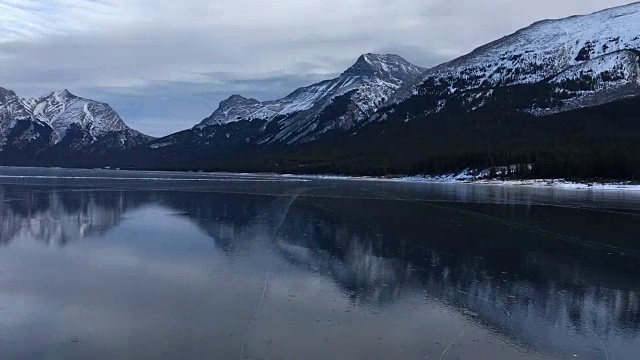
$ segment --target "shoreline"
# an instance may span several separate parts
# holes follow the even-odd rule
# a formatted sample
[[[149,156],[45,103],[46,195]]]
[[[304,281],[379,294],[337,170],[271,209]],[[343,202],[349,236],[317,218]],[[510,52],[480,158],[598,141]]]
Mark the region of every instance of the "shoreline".
[[[596,182],[592,181],[578,182],[561,179],[521,179],[515,180],[485,179],[475,179],[469,178],[459,179],[449,176],[436,177],[430,176],[407,176],[387,177],[365,176],[325,175],[309,175],[283,174],[271,173],[271,175],[279,175],[287,177],[293,177],[315,179],[346,180],[373,181],[404,183],[448,184],[460,184],[517,187],[550,188],[574,190],[604,190],[627,191],[640,191],[640,184],[636,184],[629,181]]]
[[[420,175],[376,176],[356,176],[321,174],[294,174],[267,172],[263,173],[231,172],[202,172],[188,171],[154,170],[112,169],[100,168],[96,169],[80,168],[7,166],[2,165],[0,168],[54,170],[100,170],[112,172],[139,172],[172,174],[205,175],[246,176],[268,176],[288,178],[357,181],[369,181],[403,183],[446,184],[461,184],[495,186],[545,188],[575,190],[604,190],[640,192],[640,183],[635,183],[631,181],[613,181],[607,182],[585,181],[570,181],[563,179],[497,179],[479,178],[466,172],[455,174],[436,176]]]

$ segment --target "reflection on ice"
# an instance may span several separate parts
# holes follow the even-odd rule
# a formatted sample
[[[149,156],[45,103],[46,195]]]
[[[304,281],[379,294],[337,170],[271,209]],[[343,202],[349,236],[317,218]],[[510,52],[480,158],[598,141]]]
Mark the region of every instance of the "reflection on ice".
[[[28,240],[75,249],[70,253],[58,253],[55,246],[49,252],[21,250],[21,256],[31,257],[61,275],[70,268],[78,282],[96,276],[90,295],[75,293],[96,302],[95,306],[108,307],[109,291],[117,292],[120,303],[109,314],[86,310],[78,316],[90,316],[115,328],[125,323],[130,309],[141,312],[151,299],[144,298],[144,293],[160,295],[155,311],[163,312],[161,321],[145,311],[141,322],[150,325],[189,323],[203,331],[213,325],[218,336],[230,338],[226,355],[236,356],[248,321],[263,290],[265,295],[262,313],[266,325],[280,302],[290,304],[287,317],[300,322],[281,326],[308,326],[305,309],[315,308],[307,301],[345,301],[365,314],[390,323],[398,313],[421,320],[401,307],[411,303],[419,314],[430,314],[433,306],[451,311],[451,324],[462,318],[476,331],[507,339],[516,348],[553,358],[599,358],[605,353],[615,359],[632,359],[640,346],[640,265],[635,258],[557,240],[551,233],[591,241],[609,241],[617,247],[630,247],[640,229],[628,204],[623,212],[601,213],[582,208],[536,206],[546,199],[516,190],[471,190],[463,185],[451,190],[461,202],[414,202],[365,197],[361,199],[321,197],[311,191],[290,191],[298,197],[198,191],[105,190],[71,187],[0,185],[0,258],[11,255],[12,246]],[[0,278],[0,284],[20,291],[0,291],[0,305],[22,302],[23,306],[47,303],[50,289],[36,291],[37,276],[22,283],[12,283],[6,272]],[[292,278],[311,284],[328,293],[325,298],[290,297],[268,292],[284,288]],[[455,339],[438,337],[438,329],[423,325],[434,339],[437,356]],[[393,193],[396,198],[424,198],[426,194],[410,185]],[[89,252],[81,262],[56,264],[57,256],[69,262],[81,251]],[[367,332],[366,321],[355,317],[352,331]],[[213,312],[224,329],[195,313]],[[36,264],[13,262],[23,271],[40,271]],[[272,286],[263,287],[264,273],[272,271]],[[0,324],[0,334],[12,332],[14,323]],[[73,301],[73,297],[55,292],[58,302]],[[367,192],[384,194],[379,184],[371,184]],[[120,232],[127,230],[134,242],[123,242]],[[166,335],[159,330],[137,329],[152,332],[155,339]],[[131,214],[143,217],[122,227]],[[174,331],[172,338],[178,348],[184,345]],[[602,237],[614,228],[615,238]],[[145,241],[136,231],[152,235]],[[600,223],[584,223],[585,219],[599,219]],[[88,278],[77,278],[85,268]],[[44,280],[65,287],[60,281]],[[190,333],[190,342],[199,337]],[[126,298],[131,293],[141,298]]]
[[[0,243],[8,243],[17,238],[35,239],[48,244],[62,245],[88,237],[102,235],[117,224],[121,219],[124,213],[135,207],[142,199],[134,199],[132,194],[123,192],[92,192],[65,190],[26,189],[15,186],[2,186],[0,190]]]

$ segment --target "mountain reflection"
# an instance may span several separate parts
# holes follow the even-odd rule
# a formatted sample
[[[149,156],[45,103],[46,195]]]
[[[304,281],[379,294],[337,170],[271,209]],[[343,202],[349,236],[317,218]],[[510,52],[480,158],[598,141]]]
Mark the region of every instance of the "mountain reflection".
[[[7,245],[18,239],[34,239],[45,244],[64,246],[88,238],[96,239],[114,227],[133,210],[149,205],[163,206],[194,222],[224,251],[230,254],[247,248],[256,237],[246,236],[248,232],[256,233],[273,247],[274,252],[298,268],[330,278],[357,306],[371,307],[381,311],[407,297],[417,296],[436,301],[469,317],[475,323],[504,333],[519,343],[533,349],[553,349],[564,357],[566,348],[580,348],[595,333],[612,348],[623,348],[621,341],[634,341],[640,334],[640,299],[637,280],[640,267],[637,259],[558,241],[573,209],[556,210],[547,218],[528,207],[516,208],[499,205],[453,204],[447,206],[389,202],[380,200],[354,200],[198,192],[82,190],[71,188],[24,187],[17,185],[2,185],[0,189],[0,243]],[[542,223],[555,231],[551,235],[530,229]],[[636,229],[619,230],[620,239],[631,235]],[[481,217],[490,213],[495,221],[489,222]],[[558,216],[565,223],[558,225],[552,223]]]
[[[119,223],[125,213],[149,201],[149,194],[118,191],[85,191],[73,189],[56,189],[32,187],[22,187],[15,185],[2,185],[0,189],[0,243],[7,244],[21,236],[52,245],[62,245],[89,237],[102,235]]]

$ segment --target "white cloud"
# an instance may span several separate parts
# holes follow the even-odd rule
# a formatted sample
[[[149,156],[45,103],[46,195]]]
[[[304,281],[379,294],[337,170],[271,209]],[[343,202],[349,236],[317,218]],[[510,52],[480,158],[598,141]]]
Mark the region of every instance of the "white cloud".
[[[164,100],[159,100],[157,84],[180,84],[180,91],[202,97],[203,86],[211,87],[205,94],[212,94],[208,104],[178,111],[184,117],[174,119],[176,127],[188,128],[213,111],[218,101],[238,88],[237,81],[250,86],[245,92],[270,97],[283,96],[283,86],[271,91],[270,83],[263,81],[247,81],[276,78],[281,75],[291,78],[290,89],[341,72],[363,52],[397,52],[419,65],[430,66],[465,53],[480,45],[544,18],[562,17],[578,13],[585,13],[630,2],[617,0],[540,0],[534,3],[525,3],[508,0],[407,0],[391,2],[384,0],[293,0],[272,1],[262,0],[228,1],[193,0],[183,2],[161,0],[0,0],[0,86],[11,88],[24,95],[36,95],[52,90],[68,88],[81,94],[98,95],[120,89],[121,99],[127,95],[128,106],[137,98],[147,97],[145,103],[156,101],[159,108],[185,106],[178,102],[172,102],[174,88],[162,85]],[[114,106],[132,126],[136,127],[136,120],[115,101]],[[140,119],[158,118],[154,115],[136,112]]]

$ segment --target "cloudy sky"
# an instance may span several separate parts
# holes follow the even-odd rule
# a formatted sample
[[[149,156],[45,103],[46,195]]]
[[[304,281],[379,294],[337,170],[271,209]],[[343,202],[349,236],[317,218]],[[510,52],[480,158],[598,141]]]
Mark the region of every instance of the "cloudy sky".
[[[542,19],[563,17],[630,3],[622,0],[539,0],[526,2],[507,0],[184,0],[0,0],[0,86],[14,90],[22,96],[34,96],[66,88],[78,95],[110,103],[131,126],[152,135],[163,135],[192,126],[215,110],[219,101],[234,93],[266,100],[283,96],[295,88],[337,75],[350,65],[360,54],[370,52],[396,53],[421,66],[429,67],[463,54],[478,46]]]

